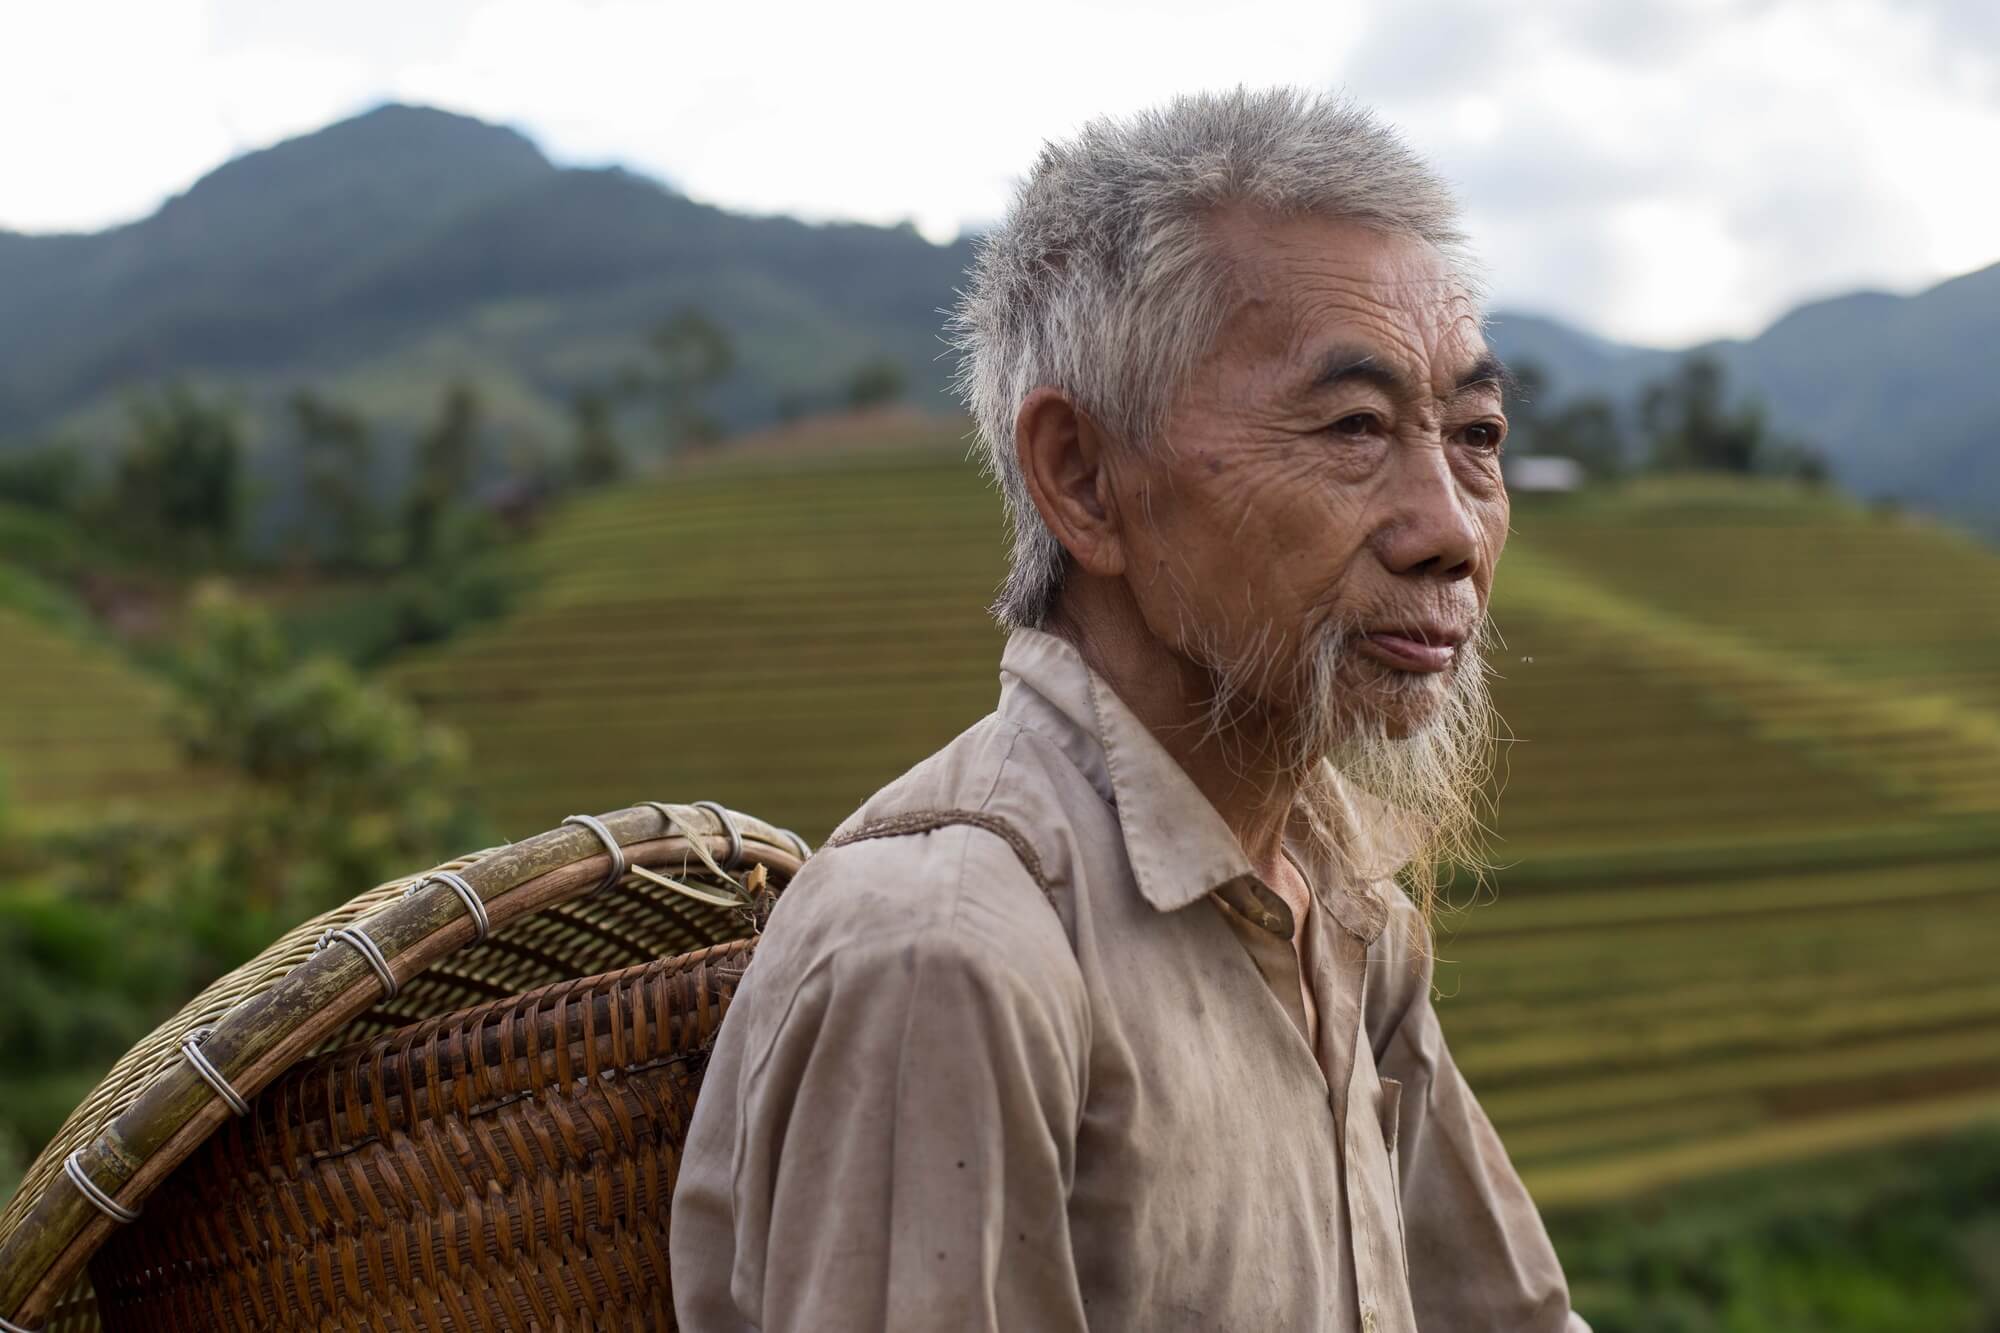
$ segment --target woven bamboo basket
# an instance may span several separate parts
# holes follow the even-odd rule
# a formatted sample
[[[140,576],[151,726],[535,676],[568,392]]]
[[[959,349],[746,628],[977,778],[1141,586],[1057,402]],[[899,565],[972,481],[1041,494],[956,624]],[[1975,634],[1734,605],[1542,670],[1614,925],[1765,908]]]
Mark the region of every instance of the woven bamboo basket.
[[[717,805],[648,803],[599,817],[575,816],[553,831],[377,887],[296,930],[215,984],[123,1057],[47,1147],[0,1218],[0,1330],[362,1329],[465,1333],[488,1330],[672,1329],[665,1230],[678,1152],[707,1051],[772,900],[811,851],[794,833]]]

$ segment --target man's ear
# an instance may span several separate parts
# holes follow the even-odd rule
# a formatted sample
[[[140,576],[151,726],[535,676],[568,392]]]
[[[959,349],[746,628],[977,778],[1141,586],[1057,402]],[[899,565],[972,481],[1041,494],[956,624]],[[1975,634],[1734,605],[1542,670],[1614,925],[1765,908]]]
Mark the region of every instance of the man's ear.
[[[1106,440],[1093,421],[1057,389],[1044,385],[1029,392],[1017,415],[1015,440],[1018,461],[1026,486],[1051,533],[1084,570],[1113,578],[1124,572],[1125,562]]]

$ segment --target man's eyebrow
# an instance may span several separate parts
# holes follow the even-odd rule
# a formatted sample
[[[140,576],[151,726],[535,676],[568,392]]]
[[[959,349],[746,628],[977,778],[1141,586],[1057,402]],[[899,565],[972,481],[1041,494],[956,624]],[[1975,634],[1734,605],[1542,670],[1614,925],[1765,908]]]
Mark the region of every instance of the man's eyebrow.
[[[1402,376],[1365,350],[1352,347],[1335,347],[1327,351],[1320,359],[1318,369],[1305,386],[1306,395],[1316,395],[1351,380],[1361,380],[1393,393],[1402,391],[1406,387]]]
[[[1402,375],[1366,350],[1352,347],[1335,347],[1320,357],[1319,367],[1305,388],[1306,395],[1316,395],[1346,382],[1356,380],[1372,384],[1390,393],[1404,393],[1409,387]],[[1456,380],[1454,392],[1461,393],[1482,385],[1490,385],[1509,395],[1518,390],[1518,382],[1514,374],[1498,356],[1489,351],[1484,353]]]
[[[1504,394],[1511,395],[1518,390],[1518,380],[1512,371],[1493,353],[1487,352],[1459,377],[1454,388],[1459,393],[1480,385],[1489,384],[1498,389]]]

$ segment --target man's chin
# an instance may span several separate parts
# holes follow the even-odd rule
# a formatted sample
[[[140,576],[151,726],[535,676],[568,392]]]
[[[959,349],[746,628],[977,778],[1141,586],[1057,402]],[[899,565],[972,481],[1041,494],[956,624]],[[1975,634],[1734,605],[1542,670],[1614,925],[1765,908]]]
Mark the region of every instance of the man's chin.
[[[1346,733],[1357,739],[1370,738],[1405,740],[1417,734],[1436,719],[1444,707],[1450,688],[1451,672],[1416,672],[1376,667],[1368,680],[1354,682],[1342,702]]]

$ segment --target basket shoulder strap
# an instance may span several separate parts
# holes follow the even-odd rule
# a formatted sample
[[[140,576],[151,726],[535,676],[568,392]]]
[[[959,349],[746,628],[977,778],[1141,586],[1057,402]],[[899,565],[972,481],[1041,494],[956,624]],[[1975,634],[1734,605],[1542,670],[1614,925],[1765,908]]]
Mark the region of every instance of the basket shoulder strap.
[[[995,834],[1008,843],[1052,907],[1056,907],[1056,892],[1034,846],[1015,824],[1000,816],[985,812],[957,808],[908,811],[874,818],[829,838],[822,846],[835,846],[866,839],[926,832],[950,825],[965,824],[981,828]]]

